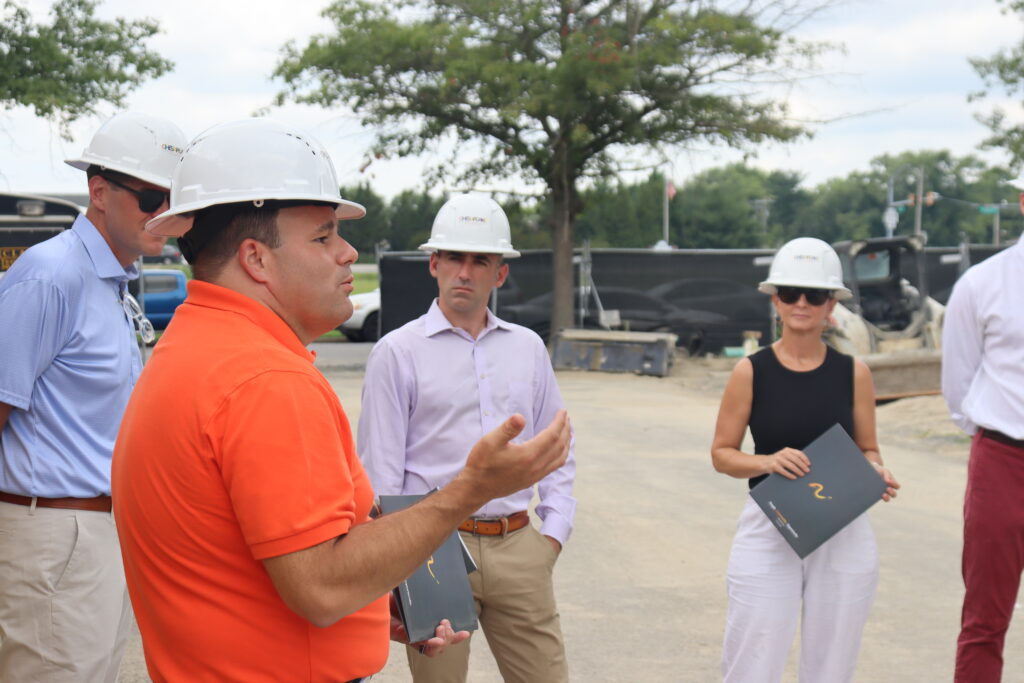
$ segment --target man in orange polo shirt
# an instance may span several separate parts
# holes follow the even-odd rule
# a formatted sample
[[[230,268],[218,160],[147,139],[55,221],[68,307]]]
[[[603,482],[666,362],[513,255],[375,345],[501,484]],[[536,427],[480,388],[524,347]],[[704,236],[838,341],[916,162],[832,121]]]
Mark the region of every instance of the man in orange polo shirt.
[[[179,244],[193,266],[195,280],[139,380],[124,416],[113,459],[113,498],[129,590],[141,630],[149,673],[155,681],[357,681],[384,667],[389,624],[386,593],[415,570],[464,518],[486,501],[529,486],[565,462],[570,432],[564,411],[538,436],[521,444],[510,443],[524,426],[523,417],[513,416],[478,442],[461,474],[448,486],[415,506],[369,523],[373,492],[355,453],[348,421],[329,383],[314,367],[306,345],[350,316],[351,266],[358,254],[337,232],[337,219],[360,218],[366,210],[341,198],[330,159],[315,140],[266,120],[252,119],[214,127],[190,142],[172,180],[171,208],[146,227],[159,234],[182,235]],[[425,646],[430,653],[468,636],[443,624]]]

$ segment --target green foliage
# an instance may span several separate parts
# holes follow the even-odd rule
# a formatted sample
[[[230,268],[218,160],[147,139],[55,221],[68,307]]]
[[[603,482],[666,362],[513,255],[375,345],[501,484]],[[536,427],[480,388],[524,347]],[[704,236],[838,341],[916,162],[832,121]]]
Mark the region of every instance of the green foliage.
[[[371,273],[366,273],[358,272],[353,274],[353,294],[359,294],[373,291],[375,289],[379,288],[379,274],[375,272]]]
[[[664,189],[664,176],[655,172],[647,180],[631,185],[602,181],[582,195],[584,208],[577,220],[577,236],[581,239],[590,239],[593,247],[649,247],[662,237],[662,193]]]
[[[57,0],[51,10],[51,24],[34,23],[28,11],[12,0],[3,0],[0,10],[0,106],[7,110],[19,105],[31,107],[37,115],[56,121],[63,137],[70,139],[69,124],[82,117],[95,114],[97,103],[106,102],[118,107],[123,105],[126,95],[147,79],[159,77],[170,70],[173,64],[145,48],[145,42],[159,31],[157,21],[149,19],[130,21],[120,18],[110,22],[95,18],[96,0]]]
[[[956,245],[965,234],[971,242],[986,242],[991,240],[991,217],[979,213],[977,204],[994,204],[1005,200],[1009,204],[1003,214],[1009,219],[1020,213],[1016,209],[1017,192],[1003,181],[1011,175],[1006,169],[999,167],[988,167],[979,159],[971,155],[955,158],[947,150],[933,151],[906,152],[898,155],[883,155],[872,160],[872,178],[884,186],[891,176],[894,180],[894,195],[897,200],[904,199],[915,190],[915,182],[908,177],[912,170],[919,167],[924,170],[924,192],[939,192],[942,198],[932,205],[923,207],[922,228],[928,233],[929,245]],[[900,219],[899,232],[911,232],[913,223],[913,206]],[[884,201],[879,203],[879,212],[884,208]]]
[[[582,206],[578,182],[583,175],[606,176],[614,171],[617,151],[636,147],[652,151],[702,140],[745,149],[765,140],[789,140],[804,132],[787,120],[784,105],[758,95],[759,81],[777,81],[814,58],[821,46],[796,42],[785,31],[796,19],[793,5],[775,0],[757,0],[739,5],[658,0],[520,0],[514,3],[489,0],[397,0],[386,4],[364,0],[335,0],[323,13],[335,26],[333,34],[316,36],[304,47],[289,43],[275,72],[288,89],[277,98],[328,106],[345,101],[369,124],[379,130],[375,152],[384,155],[414,155],[453,140],[458,147],[436,171],[468,185],[485,178],[507,178],[511,173],[547,186],[547,212],[555,254],[555,321],[567,325],[571,317],[571,252],[575,219]]]
[[[783,105],[714,86],[720,79],[735,77],[751,78],[780,66],[786,58],[813,56],[818,46],[797,44],[776,28],[759,23],[765,15],[754,7],[735,12],[695,3],[524,0],[516,3],[497,3],[487,0],[373,3],[362,0],[336,0],[323,13],[336,26],[336,34],[315,36],[304,49],[289,43],[275,72],[289,87],[280,97],[329,106],[345,100],[371,124],[393,127],[378,140],[381,153],[419,154],[445,135],[484,144],[485,154],[460,168],[462,179],[488,177],[517,171],[551,184],[567,175],[573,180],[586,170],[601,170],[611,161],[607,154],[614,146],[650,146],[711,139],[739,146],[768,139],[791,139],[801,130],[785,122]],[[446,170],[457,170],[454,158]]]
[[[908,152],[874,158],[869,169],[829,180],[813,188],[803,188],[800,174],[790,171],[765,171],[737,163],[704,171],[683,185],[669,205],[670,242],[680,248],[745,248],[776,247],[796,236],[815,236],[830,242],[884,236],[881,216],[886,207],[888,184],[892,179],[894,200],[903,201],[916,190],[916,168],[924,169],[924,193],[937,192],[941,198],[922,209],[922,225],[931,245],[956,245],[964,234],[973,243],[991,242],[993,216],[979,212],[979,206],[1001,205],[1001,223],[1004,235],[1019,235],[1023,221],[1016,203],[1016,191],[1004,182],[1008,172],[1003,167],[989,167],[974,156],[954,157],[947,150]],[[634,183],[600,180],[581,194],[585,208],[577,218],[577,235],[595,247],[648,248],[661,238],[664,176],[656,172]],[[352,242],[363,235],[368,246],[360,246],[365,261],[373,260],[373,241],[385,239],[393,250],[414,250],[427,239],[434,216],[445,198],[408,190],[386,203],[365,186],[342,190],[343,195],[364,203],[370,210],[369,223],[342,224],[342,234]],[[551,249],[550,233],[544,227],[550,222],[551,203],[522,202],[509,197],[499,199],[510,220],[513,244],[519,249]],[[913,231],[914,209],[911,205],[902,213],[896,234],[909,234]]]
[[[367,212],[365,217],[350,222],[344,221],[339,224],[339,232],[359,253],[359,260],[363,262],[375,262],[375,245],[387,238],[390,228],[383,198],[376,194],[368,183],[364,182],[353,187],[340,187],[341,196],[364,206]]]
[[[885,181],[860,172],[855,172],[844,178],[830,179],[817,188],[811,195],[808,204],[799,211],[791,228],[783,236],[784,240],[799,236],[813,236],[829,242],[885,236],[880,219],[885,207]]]
[[[763,207],[759,216],[757,201],[768,200],[765,173],[738,163],[724,167],[711,169],[699,174],[687,183],[673,201],[677,203],[675,209],[678,220],[670,229],[673,243],[684,248],[747,248],[764,246],[768,238],[768,228]]]
[[[670,203],[670,241],[679,248],[742,248],[775,247],[796,236],[816,236],[829,242],[885,235],[881,217],[886,207],[888,181],[892,178],[894,199],[900,202],[916,191],[915,168],[924,169],[924,193],[937,192],[942,198],[922,208],[922,225],[931,245],[956,245],[964,234],[973,243],[992,241],[992,216],[979,213],[978,206],[1003,203],[1001,218],[1004,234],[1019,234],[1021,221],[1015,190],[1005,184],[1006,169],[987,166],[974,156],[956,157],[944,150],[912,152],[876,157],[868,170],[829,180],[811,189],[802,188],[800,174],[787,171],[768,172],[738,164],[706,170],[688,181]],[[634,184],[599,183],[583,194],[587,206],[578,219],[579,235],[590,239],[593,246],[649,247],[660,237],[662,177],[654,173],[647,179]],[[913,231],[914,209],[911,205],[903,213],[896,233],[905,235]]]
[[[443,203],[443,199],[433,197],[426,192],[418,192],[407,190],[394,197],[388,208],[390,230],[387,238],[391,250],[400,251],[414,250],[428,240],[431,227],[435,216]]]
[[[1024,102],[1024,39],[1011,48],[1002,50],[989,58],[977,58],[968,60],[985,82],[983,90],[969,95],[969,101],[978,100],[988,96],[995,90],[1000,91],[1006,95]],[[977,115],[977,119],[991,129],[992,135],[984,142],[987,147],[1003,148],[1010,156],[1010,165],[1017,167],[1024,163],[1024,125],[1008,120],[1006,111],[996,105],[990,112]],[[1019,19],[1024,19],[1024,0],[997,0],[1003,7],[1003,14],[1017,14]]]

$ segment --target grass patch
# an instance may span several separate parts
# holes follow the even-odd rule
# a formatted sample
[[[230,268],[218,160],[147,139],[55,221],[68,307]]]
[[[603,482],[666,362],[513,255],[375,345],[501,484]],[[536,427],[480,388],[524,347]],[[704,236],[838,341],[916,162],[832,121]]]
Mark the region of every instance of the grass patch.
[[[372,291],[379,287],[379,273],[359,273],[354,273],[353,294],[358,294]]]

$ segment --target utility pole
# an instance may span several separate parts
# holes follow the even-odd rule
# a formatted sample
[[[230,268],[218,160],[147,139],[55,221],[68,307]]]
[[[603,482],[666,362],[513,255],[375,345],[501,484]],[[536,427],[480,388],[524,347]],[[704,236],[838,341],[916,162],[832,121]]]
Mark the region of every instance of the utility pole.
[[[923,167],[916,167],[915,172],[917,177],[915,209],[914,234],[920,237],[922,230],[922,214],[924,199],[924,194],[923,190],[924,184],[924,171]]]
[[[669,244],[669,198],[670,190],[674,195],[674,187],[671,183],[670,179],[666,177],[663,190],[663,213],[662,230],[663,234],[662,238],[666,246]]]

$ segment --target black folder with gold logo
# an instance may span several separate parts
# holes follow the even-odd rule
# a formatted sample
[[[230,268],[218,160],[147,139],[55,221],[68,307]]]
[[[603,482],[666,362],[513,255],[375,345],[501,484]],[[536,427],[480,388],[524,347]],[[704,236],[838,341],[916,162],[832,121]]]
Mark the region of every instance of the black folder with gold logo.
[[[477,629],[477,620],[474,602],[468,579],[468,572],[476,568],[457,531],[453,532],[428,560],[393,590],[410,642],[417,642],[431,638],[442,619],[448,619],[455,631]],[[405,508],[421,499],[423,495],[380,495],[381,514],[387,514]]]
[[[794,480],[773,473],[749,491],[751,495],[799,557],[804,558],[879,500],[886,489],[884,481],[856,444],[840,425],[836,424],[803,449],[811,463],[810,472]]]

